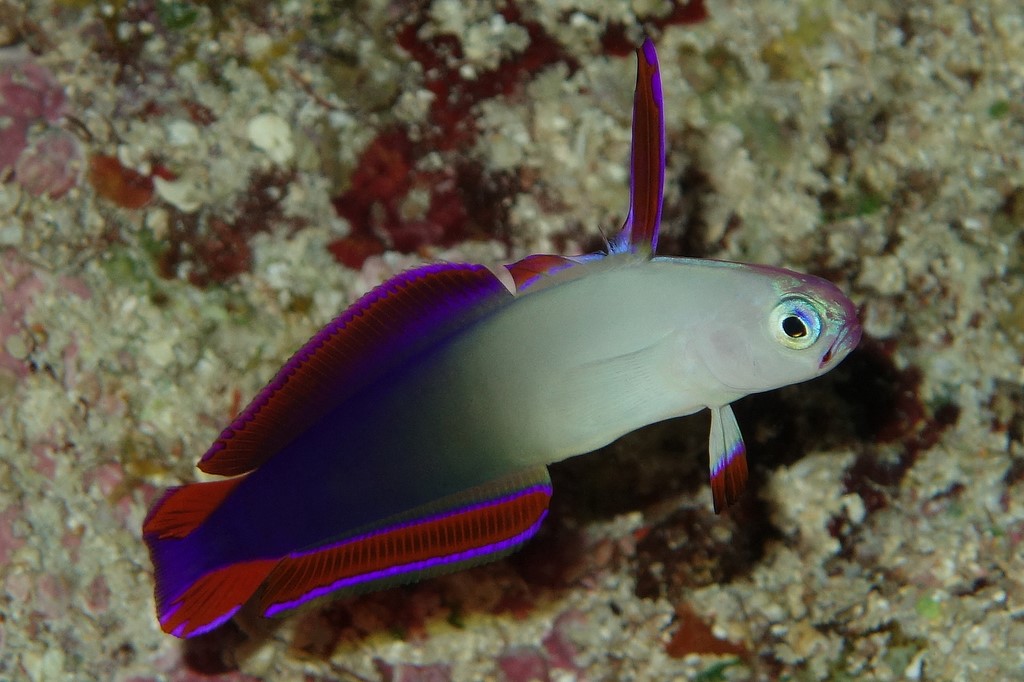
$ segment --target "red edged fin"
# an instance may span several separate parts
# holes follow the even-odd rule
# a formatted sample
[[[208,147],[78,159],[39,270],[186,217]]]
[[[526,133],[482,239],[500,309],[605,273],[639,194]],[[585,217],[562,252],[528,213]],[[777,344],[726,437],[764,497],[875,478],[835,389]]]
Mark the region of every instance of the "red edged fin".
[[[192,637],[209,631],[229,620],[254,593],[276,564],[278,560],[269,559],[245,562],[217,569],[204,575],[194,582],[179,597],[166,601],[158,595],[159,620],[163,631],[178,637]]]
[[[244,478],[229,479],[231,480],[195,483],[169,489],[157,503],[153,505],[143,524],[142,529],[144,535],[156,535],[157,539],[184,538],[202,524]]]
[[[631,164],[632,180],[631,212],[632,218],[630,242],[634,250],[653,254],[656,250],[662,207],[665,166],[664,111],[658,60],[653,43],[650,39],[646,39],[641,49],[637,50],[638,63],[636,89],[634,100],[632,156]]]
[[[517,292],[528,286],[539,277],[552,274],[557,271],[578,264],[572,258],[550,254],[535,254],[526,257],[514,263],[504,265],[514,279]]]
[[[711,408],[711,426],[709,436],[709,452],[712,494],[715,512],[719,513],[729,506],[737,502],[746,484],[748,476],[745,444],[731,406],[726,405],[719,407]]]
[[[748,477],[748,469],[744,449],[728,460],[720,470],[712,476],[711,481],[714,509],[717,514],[731,506],[738,501],[746,485]]]
[[[620,232],[611,245],[613,252],[631,251],[652,256],[656,251],[662,211],[665,171],[665,149],[664,104],[658,60],[653,42],[648,37],[637,51],[637,74],[633,114],[630,173],[630,203],[629,212]]]
[[[234,476],[256,468],[310,426],[392,366],[429,347],[513,297],[498,278],[484,266],[469,264],[435,264],[404,272],[372,290],[314,336],[285,365],[243,412],[225,429],[197,465],[206,473]]]
[[[285,557],[270,574],[260,594],[259,604],[265,615],[271,616],[332,593],[355,593],[407,582],[489,561],[514,551],[535,533],[547,512],[551,491],[546,469],[540,466],[544,479],[510,492],[506,486],[490,485],[480,489],[502,490],[502,494],[477,502],[418,518],[413,514],[364,534],[325,547]]]

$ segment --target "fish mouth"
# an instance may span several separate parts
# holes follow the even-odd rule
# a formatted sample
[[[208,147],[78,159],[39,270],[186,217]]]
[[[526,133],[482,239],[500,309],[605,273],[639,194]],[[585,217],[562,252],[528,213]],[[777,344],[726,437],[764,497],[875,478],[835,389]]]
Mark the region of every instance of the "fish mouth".
[[[819,363],[819,369],[824,369],[838,357],[841,358],[846,356],[859,344],[861,337],[861,326],[856,323],[850,325],[839,334],[823,355]]]

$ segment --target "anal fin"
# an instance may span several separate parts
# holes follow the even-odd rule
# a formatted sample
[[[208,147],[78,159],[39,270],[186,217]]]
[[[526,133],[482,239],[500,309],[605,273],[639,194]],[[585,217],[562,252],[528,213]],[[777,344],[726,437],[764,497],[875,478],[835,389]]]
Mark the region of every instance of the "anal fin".
[[[539,466],[468,490],[385,521],[374,528],[329,544],[287,556],[273,569],[258,597],[260,610],[269,617],[326,595],[353,594],[409,582],[491,561],[514,551],[535,534],[547,512],[551,489],[546,467]]]

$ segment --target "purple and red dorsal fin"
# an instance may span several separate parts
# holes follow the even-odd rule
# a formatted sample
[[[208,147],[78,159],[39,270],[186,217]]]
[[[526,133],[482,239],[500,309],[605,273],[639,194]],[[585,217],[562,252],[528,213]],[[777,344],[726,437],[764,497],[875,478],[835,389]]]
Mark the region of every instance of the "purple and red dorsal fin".
[[[659,67],[654,43],[648,38],[637,51],[638,63],[632,129],[630,188],[630,204],[626,220],[617,235],[608,244],[609,253],[637,253],[648,257],[653,256],[656,250],[662,210],[665,173],[665,144],[664,109]],[[588,262],[605,254],[600,253],[584,256],[571,257],[547,254],[532,255],[506,266],[514,281],[517,293],[566,268]]]
[[[482,265],[441,263],[417,268],[400,274],[372,290],[326,326],[292,356],[272,380],[220,435],[197,465],[206,473],[233,476],[255,469],[319,419],[384,372],[513,298],[496,276]]]
[[[359,593],[413,581],[491,561],[514,551],[536,533],[548,509],[552,486],[545,466],[539,466],[473,488],[403,514],[329,544],[294,553],[282,559],[271,572],[257,596],[260,612],[271,617],[327,595],[336,596]]]
[[[630,175],[630,205],[627,217],[619,233],[611,242],[610,249],[613,253],[631,251],[652,256],[656,251],[662,211],[665,170],[665,142],[664,105],[659,64],[653,42],[648,37],[637,51],[637,76],[633,114]]]

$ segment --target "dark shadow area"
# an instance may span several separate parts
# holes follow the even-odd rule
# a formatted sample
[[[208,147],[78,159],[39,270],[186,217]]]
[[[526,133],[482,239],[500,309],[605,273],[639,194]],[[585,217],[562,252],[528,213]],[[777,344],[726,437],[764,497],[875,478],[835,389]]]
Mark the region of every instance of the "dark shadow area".
[[[679,508],[663,518],[655,520],[637,546],[636,569],[638,596],[677,595],[684,589],[746,577],[779,534],[769,521],[770,507],[757,492],[775,468],[791,465],[812,451],[852,449],[859,454],[843,478],[847,491],[861,495],[869,512],[884,507],[920,451],[935,444],[943,431],[955,423],[960,410],[953,403],[925,406],[918,393],[922,374],[915,367],[900,369],[893,363],[891,346],[868,338],[835,370],[816,380],[741,399],[734,406],[747,446],[750,477],[747,490],[737,505],[717,517],[705,502]],[[595,453],[551,466],[556,492],[553,508],[581,523],[608,518],[629,511],[648,509],[682,495],[710,496],[707,456],[708,416],[701,414],[650,426]],[[886,457],[876,445],[898,443],[896,459]]]

